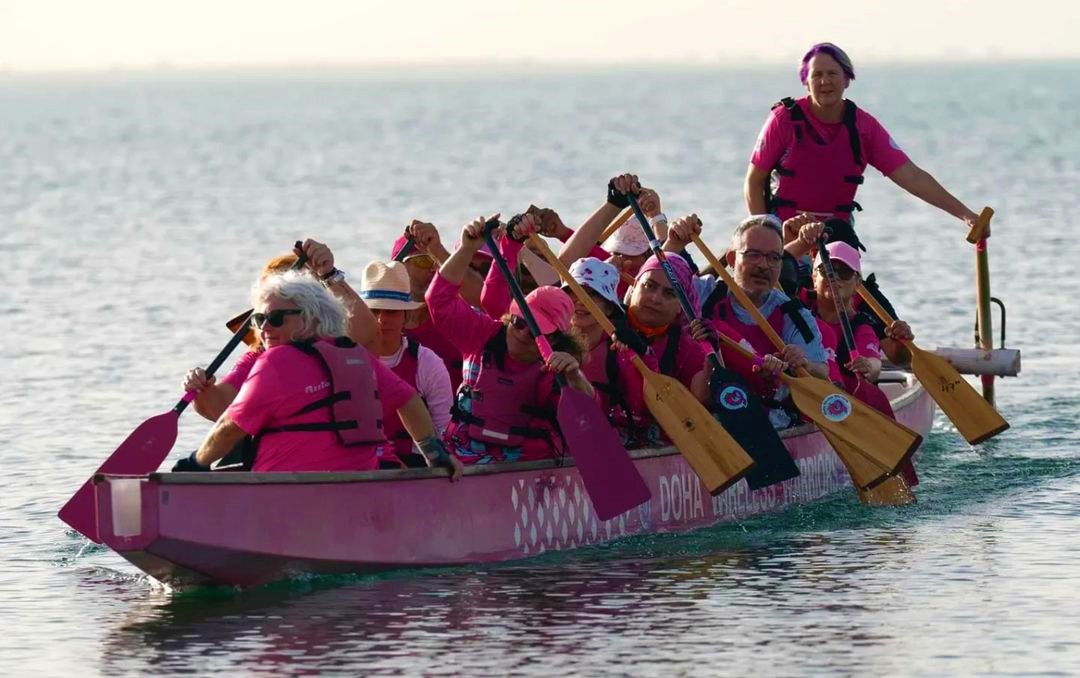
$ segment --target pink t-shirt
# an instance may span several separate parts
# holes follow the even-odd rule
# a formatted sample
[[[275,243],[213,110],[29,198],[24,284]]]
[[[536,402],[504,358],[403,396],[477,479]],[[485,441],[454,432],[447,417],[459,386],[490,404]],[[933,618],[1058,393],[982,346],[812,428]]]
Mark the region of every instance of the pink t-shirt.
[[[886,177],[909,160],[884,127],[870,114],[859,107],[856,118],[856,127],[859,133],[863,159]],[[759,135],[749,161],[761,170],[772,171],[794,142],[793,123],[784,106],[777,106],[770,113]],[[844,122],[824,123],[817,119],[810,110],[807,96],[796,100],[805,114],[808,122],[824,140],[830,141],[844,132]]]
[[[262,353],[262,349],[247,350],[237,361],[228,374],[221,378],[219,384],[227,384],[234,387],[238,391],[248,376],[253,366]]]
[[[298,416],[294,416],[301,408],[329,394],[328,374],[318,358],[307,354],[292,346],[284,345],[268,349],[260,354],[234,400],[224,413],[246,433],[253,436],[265,428],[287,423],[327,422],[328,410],[323,408]],[[377,468],[377,444],[344,447],[334,431],[285,431],[261,438],[253,472],[340,471],[369,470]],[[415,395],[415,390],[376,359],[372,361],[378,391],[384,411],[396,411]]]

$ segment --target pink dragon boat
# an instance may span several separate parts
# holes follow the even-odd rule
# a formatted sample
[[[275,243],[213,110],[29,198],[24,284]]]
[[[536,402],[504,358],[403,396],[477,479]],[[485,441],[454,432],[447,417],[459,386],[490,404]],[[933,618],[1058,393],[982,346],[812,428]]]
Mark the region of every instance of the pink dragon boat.
[[[783,432],[785,444],[802,473],[797,478],[751,492],[743,480],[717,496],[711,497],[675,448],[634,450],[630,454],[651,491],[651,500],[607,522],[598,520],[571,459],[471,467],[459,483],[448,483],[444,469],[417,469],[348,473],[155,473],[143,476],[99,475],[94,477],[98,532],[104,543],[151,577],[173,585],[209,584],[251,586],[305,574],[364,573],[391,569],[498,562],[532,557],[549,551],[581,548],[637,534],[684,532],[817,500],[851,485],[847,472],[820,432],[809,424]],[[882,384],[900,421],[925,436],[931,427],[934,405],[926,390],[909,374],[897,383]]]

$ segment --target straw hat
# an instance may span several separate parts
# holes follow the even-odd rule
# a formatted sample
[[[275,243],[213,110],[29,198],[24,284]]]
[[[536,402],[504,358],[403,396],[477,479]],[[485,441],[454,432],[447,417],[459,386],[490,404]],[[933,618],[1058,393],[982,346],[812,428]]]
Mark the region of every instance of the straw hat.
[[[403,263],[393,261],[389,263],[374,261],[367,265],[363,271],[359,295],[371,309],[394,310],[411,310],[419,308],[425,304],[411,300],[410,281],[408,271]]]

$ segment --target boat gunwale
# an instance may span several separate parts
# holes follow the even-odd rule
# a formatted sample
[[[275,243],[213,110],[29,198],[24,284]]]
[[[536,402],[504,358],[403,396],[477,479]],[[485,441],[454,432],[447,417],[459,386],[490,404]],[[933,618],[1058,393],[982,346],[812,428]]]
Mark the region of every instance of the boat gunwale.
[[[146,475],[114,474],[95,474],[92,479],[95,485],[110,479],[137,478],[163,485],[232,485],[357,483],[447,479],[449,474],[448,468],[433,468],[384,469],[365,471],[327,472],[238,472],[225,471],[209,473],[201,472],[157,472]],[[463,476],[476,476],[564,469],[576,466],[572,458],[568,455],[561,458],[467,466]],[[906,380],[904,390],[889,402],[897,412],[925,388],[909,373],[905,372]],[[646,447],[627,451],[634,461],[680,454],[673,445],[661,447]],[[810,422],[778,432],[782,439],[794,438],[815,433],[819,430]]]

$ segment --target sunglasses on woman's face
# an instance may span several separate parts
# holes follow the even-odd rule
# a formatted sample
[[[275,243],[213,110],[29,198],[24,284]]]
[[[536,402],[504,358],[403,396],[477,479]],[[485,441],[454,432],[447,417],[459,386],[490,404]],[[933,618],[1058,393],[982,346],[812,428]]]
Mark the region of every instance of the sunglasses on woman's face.
[[[849,281],[853,279],[857,273],[855,270],[849,267],[841,265],[839,266],[834,263],[833,266],[833,270],[837,278],[843,281]],[[819,266],[818,269],[820,273],[824,276],[826,272],[823,266]]]
[[[255,313],[251,315],[251,322],[254,327],[261,329],[265,323],[269,323],[270,326],[275,328],[283,326],[286,316],[293,315],[298,315],[303,312],[299,309],[279,309],[266,313]]]
[[[422,270],[429,270],[435,266],[435,261],[429,254],[420,254],[411,256],[405,258],[404,262]]]
[[[509,323],[512,327],[520,331],[529,331],[528,323],[521,317],[513,314],[510,318]]]

